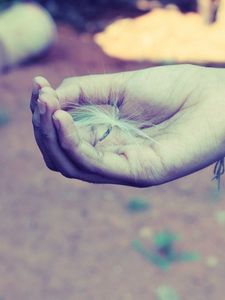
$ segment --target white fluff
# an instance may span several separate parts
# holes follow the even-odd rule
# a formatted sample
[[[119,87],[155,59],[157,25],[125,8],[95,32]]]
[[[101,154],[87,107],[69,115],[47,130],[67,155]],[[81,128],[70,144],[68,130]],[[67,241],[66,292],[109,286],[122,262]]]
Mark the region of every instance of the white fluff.
[[[78,104],[73,110],[69,111],[75,122],[77,126],[87,127],[100,126],[104,125],[108,128],[103,136],[102,140],[107,137],[113,127],[116,127],[120,129],[122,134],[124,134],[127,138],[132,139],[131,143],[133,142],[133,138],[139,137],[147,140],[157,142],[148,135],[141,129],[143,124],[138,121],[126,119],[120,116],[119,109],[115,106],[111,106],[89,105],[85,105],[79,106]]]
[[[2,12],[0,15],[0,40],[1,46],[4,50],[4,51],[0,49],[4,56],[4,62],[1,56],[0,59],[0,67],[10,66],[24,61],[40,53],[48,48],[54,41],[57,35],[56,26],[53,20],[47,11],[38,4],[28,3],[19,3]]]

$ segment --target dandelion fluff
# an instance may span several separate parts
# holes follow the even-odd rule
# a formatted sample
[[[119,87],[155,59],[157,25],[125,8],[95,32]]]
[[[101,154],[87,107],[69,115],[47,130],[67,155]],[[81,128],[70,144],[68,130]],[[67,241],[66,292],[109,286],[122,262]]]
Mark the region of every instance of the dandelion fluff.
[[[157,142],[140,128],[146,127],[146,122],[144,123],[126,118],[121,117],[120,112],[117,106],[103,105],[74,105],[73,109],[69,111],[77,127],[87,128],[91,128],[101,126],[105,126],[107,129],[99,140],[100,142],[107,137],[110,133],[113,128],[118,128],[123,136],[127,138],[128,143],[132,144],[135,138],[141,138],[146,141]],[[153,124],[150,125],[153,126]]]

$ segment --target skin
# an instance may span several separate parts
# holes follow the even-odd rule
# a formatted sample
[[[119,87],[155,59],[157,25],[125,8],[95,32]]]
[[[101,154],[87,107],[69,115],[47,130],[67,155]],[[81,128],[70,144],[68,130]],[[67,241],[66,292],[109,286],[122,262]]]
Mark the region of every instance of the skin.
[[[62,174],[67,177],[94,183],[103,183],[118,184],[139,187],[147,187],[164,183],[187,175],[205,167],[225,156],[225,71],[221,69],[208,68],[189,65],[178,65],[152,68],[136,71],[113,74],[76,77],[65,79],[57,89],[53,89],[47,80],[42,77],[35,77],[33,84],[33,90],[31,100],[31,107],[35,139],[46,163],[47,167]],[[147,126],[141,130],[149,134],[156,142],[137,137],[131,143],[122,138],[120,132],[115,129],[102,141],[94,144],[92,132],[87,128],[80,129],[73,121],[69,113],[64,110],[66,103],[88,102],[90,104],[104,105],[108,107],[109,99],[116,99],[121,116],[125,118],[132,115],[133,119],[137,120],[143,123],[152,123],[156,126]],[[100,137],[104,132],[101,128],[97,128]]]

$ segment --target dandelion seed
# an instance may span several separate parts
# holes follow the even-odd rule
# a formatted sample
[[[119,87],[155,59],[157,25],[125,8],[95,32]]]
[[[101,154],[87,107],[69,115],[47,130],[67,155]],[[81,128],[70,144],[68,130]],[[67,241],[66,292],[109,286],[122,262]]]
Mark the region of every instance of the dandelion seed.
[[[214,175],[213,180],[216,180],[217,182],[217,186],[218,190],[220,190],[221,182],[221,176],[224,174],[225,170],[224,160],[225,158],[221,158],[223,159],[218,160],[215,165],[214,170]]]
[[[143,123],[139,121],[131,120],[127,118],[126,119],[120,116],[120,113],[118,107],[114,105],[113,106],[107,105],[74,105],[73,109],[69,111],[73,119],[77,126],[89,128],[94,127],[102,126],[106,126],[107,130],[104,133],[99,139],[99,142],[104,140],[111,132],[114,127],[118,128],[125,137],[127,137],[131,144],[133,143],[133,139],[138,137],[153,142],[157,142],[141,129],[143,127]]]
[[[110,133],[112,129],[112,126],[110,126],[99,140],[100,142],[104,140]]]

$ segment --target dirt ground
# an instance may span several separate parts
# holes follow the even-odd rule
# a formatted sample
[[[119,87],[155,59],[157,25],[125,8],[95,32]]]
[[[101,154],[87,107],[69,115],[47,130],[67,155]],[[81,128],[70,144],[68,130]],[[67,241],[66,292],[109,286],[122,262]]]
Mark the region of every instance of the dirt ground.
[[[168,300],[176,300],[176,297],[157,298],[156,291],[160,286],[168,286],[176,290],[180,300],[224,300],[225,290],[224,280],[225,276],[225,193],[216,194],[216,187],[211,181],[212,167],[177,181],[157,187],[141,189],[104,185],[95,185],[67,179],[56,173],[49,171],[45,166],[34,141],[29,110],[29,100],[32,78],[39,74],[46,76],[56,87],[65,76],[143,68],[149,64],[123,62],[106,57],[92,41],[91,36],[85,35],[79,36],[67,27],[60,27],[60,36],[58,44],[43,58],[34,63],[13,70],[0,76],[0,108],[8,112],[11,117],[10,123],[0,129],[0,300],[147,300],[151,299]],[[174,263],[166,272],[148,262],[142,255],[134,250],[131,244],[136,238],[148,244],[152,234],[168,229],[181,237],[179,244],[182,249],[199,253],[201,257],[198,261]],[[140,213],[130,213],[125,206],[133,196],[145,199],[151,204],[150,209]]]

